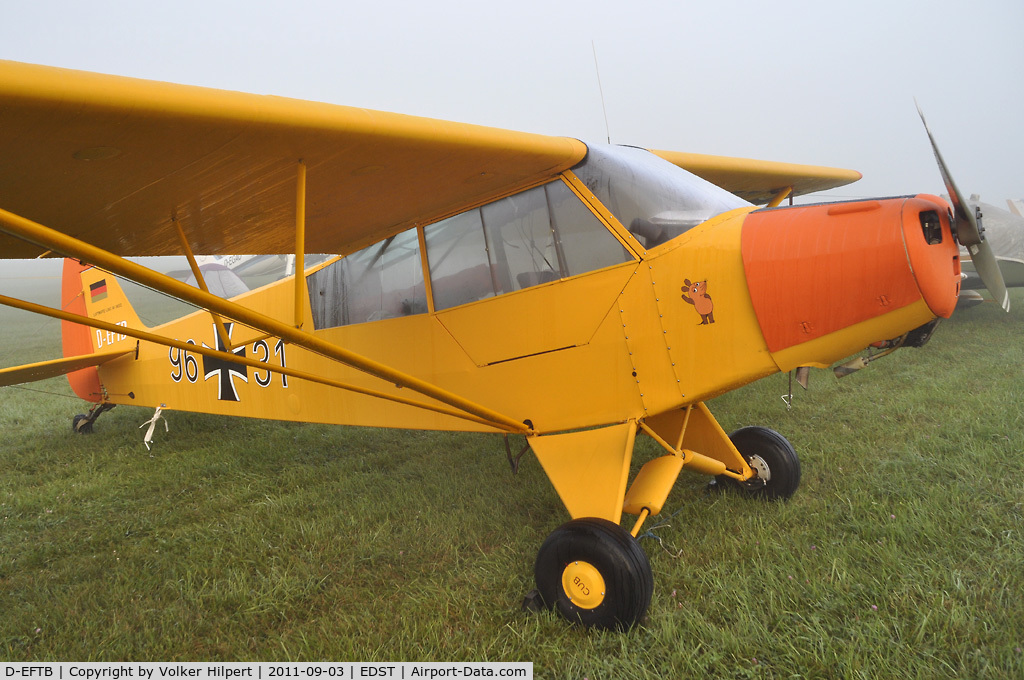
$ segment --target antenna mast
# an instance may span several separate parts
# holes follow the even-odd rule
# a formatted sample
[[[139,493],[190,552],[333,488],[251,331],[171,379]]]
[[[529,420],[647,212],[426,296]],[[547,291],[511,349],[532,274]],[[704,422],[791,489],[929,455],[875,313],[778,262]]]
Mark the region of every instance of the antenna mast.
[[[595,42],[592,39],[592,47],[599,90],[604,118],[606,129],[607,142],[610,144],[610,128],[608,122],[607,112],[601,82]]]

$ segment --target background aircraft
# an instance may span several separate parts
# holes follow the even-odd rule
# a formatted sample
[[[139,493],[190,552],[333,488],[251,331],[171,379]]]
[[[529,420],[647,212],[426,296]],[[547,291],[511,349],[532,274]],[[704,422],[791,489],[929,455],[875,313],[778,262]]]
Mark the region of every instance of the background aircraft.
[[[985,229],[985,237],[990,244],[1007,287],[1024,287],[1024,217],[1017,211],[1013,199],[1007,201],[1011,211],[1005,210],[995,205],[981,201],[979,195],[972,195],[968,200],[969,204],[980,211],[983,215],[982,221]],[[962,286],[965,290],[978,290],[986,288],[969,259],[964,262],[963,272],[967,275]]]

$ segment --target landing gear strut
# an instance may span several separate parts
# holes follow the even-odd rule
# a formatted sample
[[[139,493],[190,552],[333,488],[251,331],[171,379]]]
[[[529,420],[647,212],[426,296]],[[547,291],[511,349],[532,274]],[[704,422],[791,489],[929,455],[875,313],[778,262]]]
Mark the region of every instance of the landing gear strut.
[[[103,402],[95,405],[90,409],[88,414],[79,414],[74,416],[72,424],[73,431],[78,434],[89,434],[93,433],[93,425],[102,413],[114,408],[115,404]]]

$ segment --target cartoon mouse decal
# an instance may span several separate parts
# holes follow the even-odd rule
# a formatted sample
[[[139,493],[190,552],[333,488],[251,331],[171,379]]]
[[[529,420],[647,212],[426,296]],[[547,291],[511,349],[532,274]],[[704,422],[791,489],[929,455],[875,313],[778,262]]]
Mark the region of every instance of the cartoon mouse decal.
[[[684,279],[684,283],[682,299],[689,304],[693,305],[702,320],[699,325],[706,325],[714,323],[713,311],[714,307],[711,296],[707,294],[707,281],[692,282],[688,279]]]

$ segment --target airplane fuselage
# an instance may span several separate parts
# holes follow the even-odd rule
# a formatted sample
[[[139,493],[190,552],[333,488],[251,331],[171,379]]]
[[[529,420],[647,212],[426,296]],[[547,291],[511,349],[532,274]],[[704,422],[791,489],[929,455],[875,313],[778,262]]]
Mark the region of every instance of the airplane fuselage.
[[[632,219],[633,232],[575,173],[566,172],[560,180],[479,208],[480,218],[465,213],[408,232],[308,272],[302,318],[319,337],[525,422],[539,432],[554,432],[652,416],[707,399],[767,375],[805,365],[826,366],[880,340],[897,337],[953,310],[959,285],[959,261],[944,201],[928,196],[761,210],[738,204],[692,226],[671,213],[679,233],[651,237],[651,223]],[[230,347],[220,339],[210,313],[200,312],[153,330],[197,346],[216,347],[266,364],[266,370],[143,342],[136,353],[101,366],[99,375],[107,401],[181,410],[299,421],[431,429],[494,430],[489,425],[345,391],[273,372],[280,366],[395,395],[413,396],[409,391],[237,323],[230,326]],[[241,295],[236,302],[287,323],[292,312],[294,278]],[[573,238],[567,202],[590,212],[583,221],[604,233]],[[128,323],[120,308],[89,300],[90,314],[113,323]],[[93,331],[95,350],[134,346],[135,340]],[[600,265],[577,274],[573,257]]]

